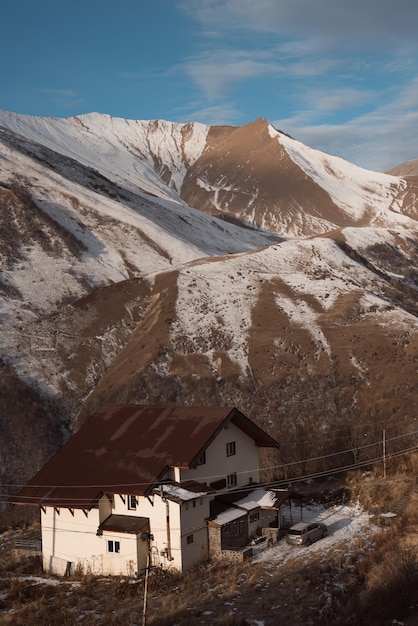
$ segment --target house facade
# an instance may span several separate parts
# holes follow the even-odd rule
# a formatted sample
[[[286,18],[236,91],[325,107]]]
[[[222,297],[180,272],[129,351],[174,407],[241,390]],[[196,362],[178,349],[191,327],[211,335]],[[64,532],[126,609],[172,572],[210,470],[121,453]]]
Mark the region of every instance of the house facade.
[[[218,497],[212,502],[213,508],[212,514],[208,521],[209,545],[209,558],[217,559],[241,560],[241,555],[235,550],[265,540],[273,542],[278,540],[279,533],[283,526],[283,504],[288,506],[294,494],[285,489],[266,489],[262,487],[257,487],[240,493],[235,497],[226,495]]]
[[[259,447],[279,446],[272,438],[235,408],[213,407],[163,407],[107,405],[88,420],[70,440],[15,497],[15,503],[31,503],[40,507],[41,517],[43,566],[45,571],[63,575],[79,570],[85,573],[139,575],[148,565],[185,571],[210,557],[210,547],[208,525],[212,516],[211,504],[221,494],[235,494],[259,483]],[[254,513],[246,534],[255,532],[259,525]],[[250,520],[252,510],[243,504],[240,510]]]

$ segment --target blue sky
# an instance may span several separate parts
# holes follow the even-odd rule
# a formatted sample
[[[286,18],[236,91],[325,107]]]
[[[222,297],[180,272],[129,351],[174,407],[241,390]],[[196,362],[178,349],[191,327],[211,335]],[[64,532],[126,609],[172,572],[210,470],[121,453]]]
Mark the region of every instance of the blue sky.
[[[242,125],[261,117],[310,146],[338,155],[370,169],[384,170],[418,156],[418,2],[414,0],[222,0],[78,0],[57,2],[50,0],[0,0],[2,35],[0,39],[0,108],[30,115],[66,117],[94,111],[131,119],[165,119],[171,121]]]

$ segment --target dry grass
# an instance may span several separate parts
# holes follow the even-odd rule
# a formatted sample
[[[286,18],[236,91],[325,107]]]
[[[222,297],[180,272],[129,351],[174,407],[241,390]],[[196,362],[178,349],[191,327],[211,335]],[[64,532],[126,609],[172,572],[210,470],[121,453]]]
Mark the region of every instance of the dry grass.
[[[347,486],[351,499],[359,501],[362,506],[371,513],[379,513],[393,511],[399,506],[401,500],[408,491],[412,492],[416,483],[416,477],[418,474],[418,455],[414,453],[406,457],[401,457],[400,461],[391,460],[386,478],[383,477],[381,467],[375,467],[371,472],[355,471],[351,472],[347,478]]]
[[[266,626],[275,626],[279,621],[289,626],[383,626],[394,622],[411,619],[418,604],[418,559],[416,551],[418,496],[411,498],[402,515],[380,528],[371,541],[365,536],[358,537],[354,546],[343,542],[324,553],[301,551],[278,567],[267,563],[246,563],[234,565],[203,565],[183,575],[155,569],[149,576],[146,626],[194,626],[198,624],[228,626],[246,626],[259,619]],[[144,581],[124,578],[81,576],[59,580],[46,577],[43,583],[22,579],[22,573],[39,574],[39,561],[26,559],[17,561],[10,558],[7,565],[2,564],[0,571],[0,624],[19,626],[29,623],[33,626],[81,624],[88,626],[142,625]],[[381,476],[352,475],[348,481],[348,488],[357,500],[359,494],[375,511],[390,506],[404,493],[409,478],[399,472],[387,479],[382,487]]]
[[[147,620],[148,626],[193,626],[199,623],[230,626],[247,624],[256,619],[263,620],[266,626],[276,625],[278,612],[287,625],[350,624],[345,620],[350,599],[360,593],[361,585],[374,569],[375,558],[370,550],[365,558],[356,560],[342,543],[331,556],[315,555],[308,564],[304,555],[276,569],[269,569],[263,564],[243,564],[230,567],[200,567],[184,575],[154,572],[149,581]],[[3,599],[0,608],[0,623],[20,626],[29,622],[34,626],[60,623],[64,625],[77,623],[115,626],[122,623],[141,624],[143,605],[143,582],[125,579],[85,577],[79,580],[64,580],[57,585],[39,584],[13,576],[1,581],[0,595]],[[368,607],[368,597],[376,597],[380,569],[376,569],[370,586],[370,596],[364,596],[361,606]],[[341,617],[336,621],[335,613]]]

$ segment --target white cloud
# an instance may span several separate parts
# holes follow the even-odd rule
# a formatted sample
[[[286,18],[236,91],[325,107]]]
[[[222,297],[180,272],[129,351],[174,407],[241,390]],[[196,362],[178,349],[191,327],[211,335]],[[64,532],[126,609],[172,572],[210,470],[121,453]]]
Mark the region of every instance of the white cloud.
[[[205,106],[200,103],[192,103],[187,107],[187,111],[182,111],[176,110],[183,122],[198,121],[210,125],[223,125],[227,124],[234,125],[236,119],[242,115],[242,112],[237,109],[234,103],[228,102],[222,102],[224,103],[211,106]]]
[[[276,73],[284,69],[272,61],[259,59],[250,53],[236,50],[213,51],[205,53],[198,57],[186,61],[183,67],[185,72],[189,74],[194,81],[208,98],[213,100],[227,97],[236,86],[240,83],[249,79]]]
[[[312,109],[300,112],[289,118],[272,121],[274,126],[287,132],[307,145],[313,146],[331,154],[335,154],[364,167],[381,171],[385,171],[405,161],[418,157],[417,137],[415,130],[418,126],[418,77],[408,83],[385,104],[378,104],[367,113],[353,117],[344,124],[313,124],[312,122],[317,112]]]
[[[271,121],[275,126],[308,144],[372,169],[385,170],[405,160],[418,157],[417,125],[418,97],[418,80],[415,76],[418,60],[418,39],[415,32],[418,19],[418,3],[414,0],[353,0],[346,2],[334,0],[194,0],[178,0],[177,6],[198,24],[199,44],[193,58],[185,59],[181,71],[190,77],[196,89],[208,102],[199,109],[210,117],[210,111],[216,112],[220,123],[225,123],[239,107],[233,103],[238,94],[255,101],[254,94],[260,86],[259,104],[261,116],[266,97],[273,99],[281,117]],[[222,110],[228,118],[222,118]]]
[[[331,90],[323,88],[321,89],[315,89],[309,93],[309,103],[314,102],[314,108],[318,111],[335,111],[344,109],[350,106],[357,106],[371,102],[377,97],[376,93],[370,90],[362,90],[354,88],[335,88]]]
[[[42,90],[45,93],[50,95],[55,105],[64,108],[69,108],[78,106],[82,106],[84,103],[84,99],[79,95],[77,91],[70,89],[58,89],[46,88]]]
[[[235,31],[238,29],[250,31],[264,31],[293,39],[307,36],[322,46],[336,45],[340,48],[343,43],[358,49],[359,43],[368,48],[372,46],[382,47],[382,36],[385,43],[404,45],[408,41],[416,47],[416,26],[418,18],[418,5],[415,0],[399,0],[395,3],[391,0],[352,0],[345,2],[333,0],[258,0],[183,0],[178,2],[178,6],[201,25],[207,34]]]
[[[230,97],[234,90],[245,82],[264,77],[268,81],[279,77],[304,78],[318,76],[336,67],[339,62],[335,59],[323,59],[295,60],[287,59],[282,61],[279,50],[274,48],[267,50],[249,50],[221,48],[205,49],[202,53],[184,61],[182,65],[177,67],[177,72],[187,74],[206,97],[212,101]]]

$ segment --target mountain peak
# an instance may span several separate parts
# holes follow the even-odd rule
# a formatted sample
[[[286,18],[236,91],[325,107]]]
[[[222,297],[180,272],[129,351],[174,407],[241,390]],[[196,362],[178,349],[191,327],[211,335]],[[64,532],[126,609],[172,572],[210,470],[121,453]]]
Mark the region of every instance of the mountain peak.
[[[11,429],[25,418],[21,431],[2,438],[0,451],[10,482],[15,482],[22,458],[39,464],[39,432],[51,432],[43,407],[52,406],[60,434],[67,418],[70,431],[81,405],[87,413],[104,402],[205,405],[237,403],[247,414],[277,433],[284,446],[309,439],[313,424],[323,432],[347,432],[347,441],[337,446],[332,437],[323,437],[311,456],[323,455],[322,440],[335,449],[351,450],[358,424],[394,422],[414,405],[418,340],[417,305],[418,193],[414,181],[367,171],[311,148],[276,131],[263,117],[240,127],[126,120],[95,114],[65,119],[27,117],[0,113],[1,165],[0,169],[1,261],[5,270],[0,280],[2,341],[0,363],[7,364],[4,403],[14,413],[4,426]],[[42,402],[24,389],[36,388]],[[21,412],[23,397],[31,413]]]

